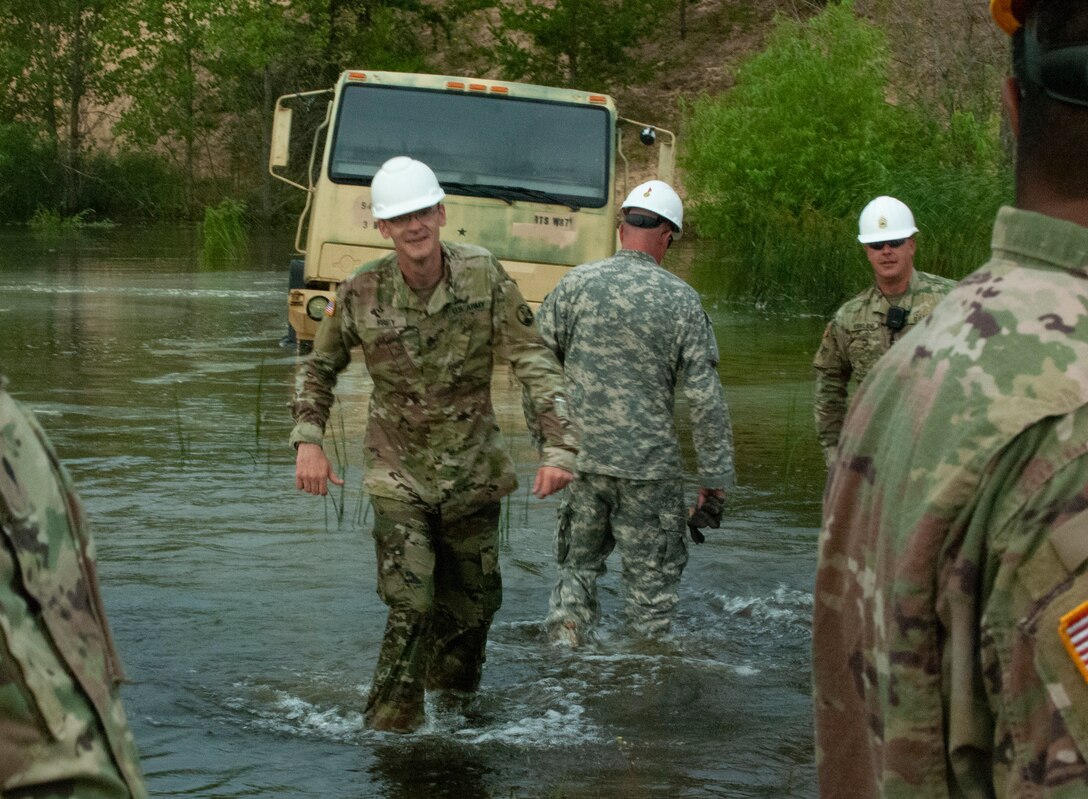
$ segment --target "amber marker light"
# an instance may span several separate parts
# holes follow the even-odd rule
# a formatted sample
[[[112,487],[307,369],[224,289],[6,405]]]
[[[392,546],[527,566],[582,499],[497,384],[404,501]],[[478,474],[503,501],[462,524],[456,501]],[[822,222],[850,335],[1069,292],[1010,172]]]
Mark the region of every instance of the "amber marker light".
[[[466,86],[463,82],[455,81],[451,81],[447,82],[447,89],[465,90]]]
[[[590,103],[603,104],[607,103],[607,98],[602,95],[591,95],[587,98]]]
[[[365,72],[348,72],[349,79],[367,81],[367,76]]]

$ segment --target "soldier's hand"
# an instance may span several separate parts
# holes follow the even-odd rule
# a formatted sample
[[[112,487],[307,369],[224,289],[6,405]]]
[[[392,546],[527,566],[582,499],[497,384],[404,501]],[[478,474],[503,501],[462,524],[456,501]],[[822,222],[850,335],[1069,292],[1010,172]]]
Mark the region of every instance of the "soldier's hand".
[[[318,445],[309,443],[300,443],[297,448],[296,463],[296,488],[315,495],[327,495],[327,481],[339,486],[344,484],[343,479],[339,478],[333,468],[322,447]]]
[[[562,489],[572,481],[574,476],[571,472],[557,467],[543,466],[538,469],[533,486],[533,494],[537,497],[542,499]]]
[[[724,505],[725,492],[721,489],[713,489],[702,487],[699,492],[695,508],[689,510],[688,526],[690,535],[693,541],[698,544],[704,542],[705,538],[700,528],[710,527],[716,529],[720,527],[721,518]]]

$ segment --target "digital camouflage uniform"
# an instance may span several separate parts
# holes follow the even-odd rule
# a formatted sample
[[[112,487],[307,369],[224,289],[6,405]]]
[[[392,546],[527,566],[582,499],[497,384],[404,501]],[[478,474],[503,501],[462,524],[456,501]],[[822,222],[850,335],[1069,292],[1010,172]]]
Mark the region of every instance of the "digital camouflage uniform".
[[[546,344],[557,354],[566,374],[571,418],[581,437],[576,477],[560,509],[556,537],[558,576],[551,598],[547,626],[554,637],[566,626],[576,643],[599,619],[596,583],[614,546],[620,548],[628,620],[635,631],[648,637],[668,630],[676,603],[680,578],[687,561],[686,520],[682,460],[673,416],[677,388],[687,398],[697,459],[697,482],[705,488],[728,488],[734,481],[731,426],[717,370],[718,352],[712,326],[694,289],[661,267],[647,253],[623,249],[613,257],[577,267],[564,276],[542,304],[536,321]]]
[[[34,417],[6,393],[6,381],[0,376],[0,727],[0,794],[7,797],[142,797],[146,795],[133,740],[117,690],[123,676],[108,627],[96,579],[94,546],[69,476]]]
[[[517,487],[512,461],[503,447],[491,400],[493,361],[506,360],[529,393],[537,427],[543,438],[542,464],[573,471],[575,444],[566,419],[556,406],[562,405],[562,373],[535,331],[532,314],[515,284],[489,252],[476,246],[442,243],[445,276],[425,305],[402,279],[395,253],[365,265],[340,285],[331,315],[319,326],[312,354],[299,372],[291,441],[321,444],[338,373],[349,364],[352,348],[360,345],[373,385],[364,445],[364,486],[374,503],[379,594],[391,610],[366,713],[372,724],[410,729],[422,722],[424,687],[474,690],[478,684],[488,626],[502,599],[497,549],[498,501]]]
[[[823,798],[1049,797],[1059,799],[1088,796],[1088,684],[1060,640],[1060,619],[1088,601],[1088,228],[1006,207],[996,217],[991,260],[953,289],[944,303],[874,368],[849,412],[824,504],[814,611],[814,690],[820,788]]]
[[[914,270],[906,294],[896,298],[895,304],[909,311],[905,326],[896,332],[885,325],[886,315],[891,304],[875,284],[860,293],[842,305],[826,328],[813,362],[816,370],[815,417],[818,439],[828,462],[833,457],[847,409],[848,391],[861,383],[873,365],[892,345],[929,314],[954,285],[953,280]]]

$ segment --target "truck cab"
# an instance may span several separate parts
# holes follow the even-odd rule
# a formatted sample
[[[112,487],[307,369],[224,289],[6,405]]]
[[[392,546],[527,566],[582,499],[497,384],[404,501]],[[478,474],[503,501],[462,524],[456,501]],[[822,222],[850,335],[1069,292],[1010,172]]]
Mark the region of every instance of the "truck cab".
[[[434,171],[444,191],[447,222],[442,238],[476,244],[490,250],[502,263],[530,303],[537,305],[571,266],[610,256],[616,249],[617,204],[628,189],[628,160],[623,148],[625,131],[636,134],[643,145],[658,147],[656,177],[672,183],[676,137],[670,132],[617,116],[614,100],[606,95],[521,83],[459,77],[360,70],[344,71],[333,89],[281,96],[276,104],[270,162],[270,174],[306,192],[306,201],[297,226],[288,301],[288,321],[298,343],[310,342],[339,283],[364,263],[388,254],[392,245],[378,231],[370,209],[370,183],[381,165],[393,156],[406,155],[424,162]],[[303,149],[301,140],[292,141],[293,108],[326,101],[324,118],[313,133],[306,175],[297,179],[288,175],[289,164]]]

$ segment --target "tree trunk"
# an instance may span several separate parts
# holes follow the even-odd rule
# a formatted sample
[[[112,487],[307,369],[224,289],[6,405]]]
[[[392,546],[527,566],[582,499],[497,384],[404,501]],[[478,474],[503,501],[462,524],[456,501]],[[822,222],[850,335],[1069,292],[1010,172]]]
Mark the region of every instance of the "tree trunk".
[[[65,186],[64,207],[66,214],[74,214],[80,211],[82,179],[82,126],[81,109],[86,89],[86,39],[84,27],[84,6],[82,2],[76,2],[72,24],[72,35],[68,74],[68,89],[69,97],[67,154],[65,166]]]
[[[261,128],[261,152],[266,158],[270,152],[271,142],[271,130],[276,99],[273,90],[270,68],[266,64],[263,69],[263,94]],[[266,223],[271,221],[272,211],[272,178],[267,169],[261,169],[262,176],[260,198],[262,216]]]

